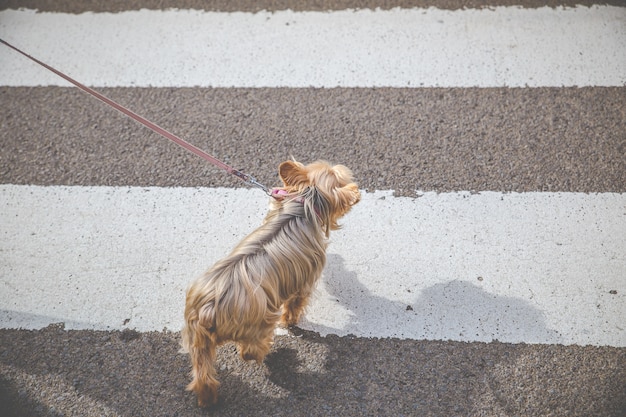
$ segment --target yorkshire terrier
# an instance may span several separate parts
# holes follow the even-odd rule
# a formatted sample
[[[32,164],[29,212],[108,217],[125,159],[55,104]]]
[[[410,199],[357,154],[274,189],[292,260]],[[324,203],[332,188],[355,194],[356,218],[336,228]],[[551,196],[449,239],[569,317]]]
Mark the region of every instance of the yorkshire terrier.
[[[217,346],[230,341],[237,343],[242,360],[254,360],[261,363],[270,350],[277,325],[289,326],[296,325],[325,266],[327,241],[330,231],[340,228],[337,222],[360,200],[360,192],[353,180],[351,171],[343,165],[332,165],[319,160],[306,166],[296,161],[287,161],[280,164],[279,174],[284,186],[272,190],[270,209],[262,225],[245,238],[227,257],[221,260],[191,284],[186,295],[185,318],[186,324],[182,332],[182,348],[189,353],[192,365],[192,380],[186,389],[196,393],[199,406],[210,406],[217,402],[219,384],[214,366]]]

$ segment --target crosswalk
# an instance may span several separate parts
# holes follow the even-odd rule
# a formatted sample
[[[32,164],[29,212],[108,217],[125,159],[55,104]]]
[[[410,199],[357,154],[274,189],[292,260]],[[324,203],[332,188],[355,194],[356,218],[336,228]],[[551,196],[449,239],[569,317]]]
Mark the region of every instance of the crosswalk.
[[[621,50],[626,38],[623,24],[626,14],[623,8],[594,6],[559,9],[546,7],[534,9],[499,7],[495,9],[446,10],[434,9],[348,10],[325,12],[262,11],[255,13],[223,13],[182,10],[146,10],[84,15],[14,11],[4,11],[3,29],[13,39],[45,61],[62,64],[85,83],[92,86],[179,87],[323,87],[462,87],[623,86],[626,80],[623,70],[626,60]],[[63,85],[58,78],[18,60],[10,67],[4,66],[0,74],[8,85]],[[67,28],[56,36],[40,38],[39,33],[57,33],[57,27]],[[1,50],[3,62],[11,51]],[[101,46],[101,39],[107,39],[105,47]]]
[[[314,415],[513,415],[528,411],[529,415],[585,414],[594,407],[603,416],[626,411],[626,213],[626,8],[621,5],[468,8],[420,7],[318,9],[305,2],[289,8],[236,11],[205,8],[158,9],[141,0],[120,11],[0,9],[0,37],[105,94],[270,186],[276,184],[276,165],[291,156],[304,161],[323,158],[351,166],[364,196],[332,239],[327,267],[312,305],[296,333],[278,332],[275,352],[263,366],[241,365],[224,350],[221,371],[225,375],[223,415],[277,415],[310,412]],[[262,192],[241,187],[235,180],[77,91],[62,80],[6,48],[0,48],[1,147],[0,278],[1,376],[8,382],[0,398],[16,410],[71,410],[59,397],[71,397],[84,411],[104,415],[194,415],[197,411],[184,391],[185,357],[162,366],[175,382],[162,381],[164,393],[175,399],[161,409],[140,400],[147,390],[140,384],[131,406],[112,381],[99,388],[79,386],[83,371],[66,362],[48,372],[63,383],[52,399],[33,386],[54,390],[37,366],[21,365],[32,353],[27,347],[46,337],[59,353],[68,337],[85,350],[92,337],[130,338],[175,350],[186,285],[262,221],[267,202]],[[407,390],[396,386],[415,382],[427,360],[435,361],[435,373],[457,377],[450,392],[440,392],[445,380]],[[381,382],[337,353],[355,348],[354,360],[371,361],[370,352],[380,352]],[[332,395],[318,386],[349,377],[362,384]],[[551,372],[574,381],[572,390],[538,373],[547,356],[552,362]],[[386,409],[370,397],[359,407],[351,395],[364,396],[388,394],[398,404]],[[454,351],[464,371],[460,375],[436,357]],[[557,387],[565,391],[549,402],[528,395]],[[389,351],[390,343],[423,360],[416,363]],[[496,363],[479,372],[475,353]],[[23,353],[7,354],[9,340],[19,340]],[[102,358],[112,379],[125,372]],[[586,386],[598,377],[604,381],[598,392]],[[515,388],[515,379],[535,381],[526,388]],[[27,392],[26,398],[8,401],[12,392]],[[236,387],[255,386],[251,398]],[[136,363],[148,360],[135,349]],[[63,332],[47,326],[64,322]],[[305,400],[308,389],[321,391]],[[471,394],[459,387],[472,383]]]

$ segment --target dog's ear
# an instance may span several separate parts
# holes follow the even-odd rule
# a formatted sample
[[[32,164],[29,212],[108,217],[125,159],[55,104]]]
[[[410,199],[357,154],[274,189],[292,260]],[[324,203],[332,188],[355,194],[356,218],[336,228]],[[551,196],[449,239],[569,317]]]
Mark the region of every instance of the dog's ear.
[[[330,204],[332,206],[328,208],[328,218],[326,222],[328,226],[326,230],[327,237],[329,230],[336,230],[340,228],[338,220],[350,211],[353,205],[357,204],[360,200],[361,196],[357,184],[353,183],[350,183],[342,187],[336,188],[332,190]]]
[[[336,190],[337,199],[338,199],[342,207],[343,207],[347,210],[351,207],[359,202],[361,197],[357,184],[353,183],[346,184],[347,185]]]
[[[338,202],[344,207],[350,207],[359,202],[360,200],[360,193],[357,184],[353,183],[353,175],[350,169],[343,165],[335,165],[332,169],[337,180],[342,184],[347,184],[335,190]]]
[[[296,161],[285,161],[280,164],[279,169],[279,175],[285,186],[290,187],[295,187],[299,186],[308,182],[308,177],[303,165]]]

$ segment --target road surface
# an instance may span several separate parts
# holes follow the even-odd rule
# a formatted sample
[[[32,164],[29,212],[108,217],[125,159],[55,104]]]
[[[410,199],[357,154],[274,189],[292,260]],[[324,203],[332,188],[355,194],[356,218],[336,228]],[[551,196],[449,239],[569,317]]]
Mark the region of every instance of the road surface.
[[[269,185],[277,184],[276,165],[292,156],[303,161],[326,159],[352,167],[364,197],[332,236],[326,270],[308,314],[298,328],[279,332],[271,354],[262,365],[241,363],[230,344],[220,349],[221,402],[210,415],[623,415],[626,411],[626,9],[619,1],[607,5],[556,3],[544,8],[529,1],[522,8],[502,2],[477,2],[466,9],[452,1],[345,4],[306,2],[258,5],[243,1],[224,4],[187,2],[177,10],[164,2],[111,2],[103,9],[82,9],[71,2],[7,2],[0,10],[1,37]],[[184,389],[190,367],[185,356],[177,353],[186,285],[262,221],[268,198],[101,104],[5,47],[0,48],[0,134],[0,217],[0,401],[7,415],[206,415]]]

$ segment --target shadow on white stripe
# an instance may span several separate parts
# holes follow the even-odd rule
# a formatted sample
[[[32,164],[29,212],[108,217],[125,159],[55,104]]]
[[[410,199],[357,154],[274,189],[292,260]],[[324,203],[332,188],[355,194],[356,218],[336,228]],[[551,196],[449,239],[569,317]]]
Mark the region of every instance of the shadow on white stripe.
[[[626,313],[626,194],[530,193],[427,193],[416,199],[393,197],[391,192],[364,193],[362,202],[345,218],[344,228],[330,236],[329,264],[304,326],[321,332],[362,336],[487,341],[579,344],[626,346],[626,331],[623,324]],[[236,189],[75,187],[50,187],[1,185],[3,208],[0,218],[0,250],[2,254],[0,310],[36,317],[30,324],[20,320],[20,327],[43,327],[42,317],[62,318],[70,327],[99,329],[180,330],[185,288],[191,280],[228,252],[245,235],[260,224],[267,207],[266,197],[256,190]],[[12,327],[15,321],[4,313],[0,326]]]

